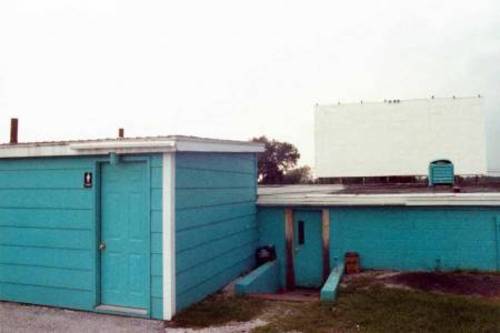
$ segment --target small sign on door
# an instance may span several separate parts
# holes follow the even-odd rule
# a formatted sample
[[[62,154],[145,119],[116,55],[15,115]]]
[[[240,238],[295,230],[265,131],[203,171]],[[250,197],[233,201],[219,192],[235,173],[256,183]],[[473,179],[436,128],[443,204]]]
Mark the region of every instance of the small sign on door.
[[[90,188],[92,187],[93,177],[92,173],[90,172],[85,172],[84,175],[84,187],[86,188]]]

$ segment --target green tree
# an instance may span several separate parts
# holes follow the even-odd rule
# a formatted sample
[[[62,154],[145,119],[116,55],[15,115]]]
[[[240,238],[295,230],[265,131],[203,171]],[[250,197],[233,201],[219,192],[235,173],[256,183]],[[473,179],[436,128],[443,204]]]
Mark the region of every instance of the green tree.
[[[258,166],[258,179],[260,184],[280,184],[284,183],[286,173],[295,167],[300,156],[297,148],[293,144],[286,142],[281,142],[273,139],[269,140],[265,135],[257,138],[253,138],[252,141],[262,143],[265,145],[265,151],[259,155]]]
[[[288,184],[309,184],[313,183],[313,178],[311,172],[311,168],[306,165],[304,166],[292,169],[286,172],[284,176],[283,183]]]

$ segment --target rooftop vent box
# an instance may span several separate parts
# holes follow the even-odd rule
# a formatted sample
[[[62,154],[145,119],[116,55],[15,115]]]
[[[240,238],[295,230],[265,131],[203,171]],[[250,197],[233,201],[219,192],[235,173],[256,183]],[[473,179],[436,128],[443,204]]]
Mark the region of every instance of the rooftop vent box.
[[[454,181],[454,167],[452,162],[448,160],[444,159],[439,159],[441,160],[436,160],[431,162],[429,166],[429,186],[438,185],[453,185]]]

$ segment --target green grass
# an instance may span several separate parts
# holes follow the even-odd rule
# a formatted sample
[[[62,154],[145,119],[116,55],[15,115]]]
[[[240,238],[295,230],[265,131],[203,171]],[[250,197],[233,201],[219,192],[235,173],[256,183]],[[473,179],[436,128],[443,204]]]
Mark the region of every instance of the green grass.
[[[197,304],[192,306],[186,310],[175,316],[174,321],[176,326],[185,327],[205,327],[222,325],[234,321],[242,322],[251,320],[261,314],[265,305],[261,300],[251,298],[219,295],[214,295]]]
[[[500,332],[500,302],[477,297],[469,297],[390,288],[360,280],[350,283],[349,287],[341,289],[338,300],[334,303],[326,304],[318,302],[308,303],[301,303],[266,301],[251,298],[214,296],[192,307],[178,315],[175,319],[177,326],[200,327],[217,326],[233,321],[246,321],[259,317],[269,324],[254,329],[253,333],[268,333],[293,331],[307,333],[341,332]]]
[[[500,304],[476,298],[438,294],[373,286],[366,289],[344,289],[336,304],[322,304],[318,303],[304,304],[290,304],[288,313],[272,317],[268,325],[255,329],[254,333],[263,333],[297,331],[305,333],[338,332],[500,332]]]

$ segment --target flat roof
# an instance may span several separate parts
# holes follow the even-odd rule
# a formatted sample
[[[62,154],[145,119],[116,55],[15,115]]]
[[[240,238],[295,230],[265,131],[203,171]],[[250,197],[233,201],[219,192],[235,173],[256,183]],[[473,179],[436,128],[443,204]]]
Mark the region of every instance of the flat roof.
[[[318,103],[315,105],[322,107],[336,107],[346,105],[356,105],[363,104],[361,105],[369,104],[367,105],[374,104],[398,104],[407,102],[438,101],[468,100],[469,99],[480,99],[485,98],[481,95],[477,95],[475,96],[459,96],[443,97],[433,96],[426,98],[416,98],[400,99],[394,98],[375,101],[376,100],[363,100],[355,102],[354,101],[342,102],[340,101],[336,103]]]
[[[13,144],[5,143],[0,145],[0,158],[12,158],[35,157],[58,156],[99,155],[111,153],[130,154],[139,153],[188,151],[189,152],[220,152],[243,153],[256,153],[264,151],[264,144],[247,141],[225,140],[189,136],[174,135],[170,136],[138,137],[96,139],[88,140],[50,141],[36,142],[28,142]]]
[[[424,184],[405,184],[347,185],[303,185],[263,186],[259,187],[257,205],[262,206],[270,206],[291,207],[302,206],[306,207],[317,206],[436,206],[500,206],[500,183],[489,183],[487,184],[463,185],[458,193],[454,192],[452,188],[448,186],[429,187]]]

